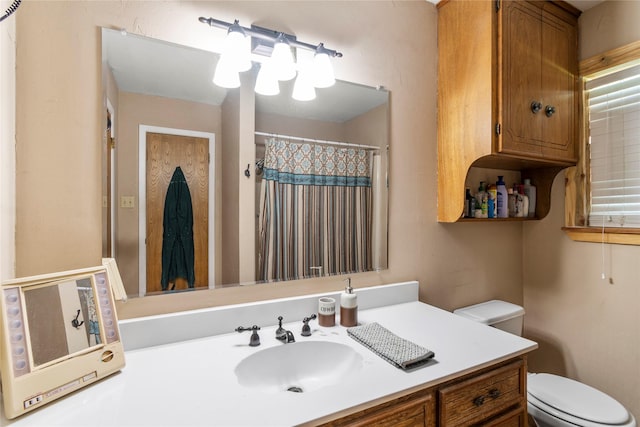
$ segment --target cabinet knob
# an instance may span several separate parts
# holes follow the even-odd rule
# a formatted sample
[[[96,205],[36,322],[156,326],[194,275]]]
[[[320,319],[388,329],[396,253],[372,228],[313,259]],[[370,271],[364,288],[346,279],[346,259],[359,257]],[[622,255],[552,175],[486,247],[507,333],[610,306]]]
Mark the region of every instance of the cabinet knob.
[[[547,105],[545,108],[545,113],[547,117],[551,117],[556,111],[555,107]]]
[[[542,109],[542,105],[541,103],[537,101],[533,101],[530,107],[533,114],[537,114]]]
[[[473,401],[474,405],[478,407],[483,405],[485,400],[484,396],[477,396]]]
[[[491,399],[498,399],[496,398],[500,397],[500,392],[499,390],[494,388],[495,389],[491,389],[488,393],[489,397],[493,398]]]

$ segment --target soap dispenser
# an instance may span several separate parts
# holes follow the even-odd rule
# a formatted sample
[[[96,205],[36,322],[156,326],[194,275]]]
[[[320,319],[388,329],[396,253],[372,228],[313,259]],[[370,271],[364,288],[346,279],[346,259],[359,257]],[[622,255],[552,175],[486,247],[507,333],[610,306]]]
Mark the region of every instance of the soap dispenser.
[[[353,292],[353,288],[351,286],[351,278],[347,278],[347,286],[345,290],[341,295],[340,302],[340,325],[347,327],[352,327],[357,325],[357,295]]]

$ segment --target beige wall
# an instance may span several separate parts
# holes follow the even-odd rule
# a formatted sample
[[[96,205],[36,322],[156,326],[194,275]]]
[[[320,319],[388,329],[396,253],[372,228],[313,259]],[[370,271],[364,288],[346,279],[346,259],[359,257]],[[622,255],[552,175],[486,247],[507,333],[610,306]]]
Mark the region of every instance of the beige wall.
[[[363,273],[352,276],[355,287],[415,279],[420,281],[420,299],[447,309],[498,297],[516,303],[522,303],[522,225],[517,223],[487,224],[437,224],[436,219],[436,33],[437,13],[434,4],[420,0],[412,1],[331,2],[319,1],[291,2],[185,1],[175,2],[25,1],[18,16],[18,135],[18,259],[20,274],[30,274],[99,263],[101,250],[100,179],[100,25],[207,49],[217,46],[225,33],[198,23],[198,16],[210,16],[230,22],[237,18],[243,26],[253,23],[295,33],[302,41],[321,42],[344,53],[344,57],[334,61],[336,78],[373,86],[381,85],[391,91],[390,158],[389,269],[378,273]],[[329,278],[143,298],[119,306],[121,317],[186,308],[341,289],[343,285],[341,278]],[[366,28],[385,28],[377,32]]]
[[[221,154],[225,161],[221,166],[222,180],[224,184],[221,189],[222,201],[222,228],[221,232],[222,260],[221,272],[222,283],[239,283],[239,250],[240,244],[238,231],[239,209],[240,205],[239,190],[240,175],[236,172],[239,161],[239,146],[240,112],[240,95],[239,90],[229,91],[222,105],[222,120],[226,125],[223,129],[222,135]]]
[[[539,372],[546,371],[566,375],[591,385],[615,397],[638,417],[640,412],[640,317],[637,306],[640,299],[639,267],[640,247],[576,242],[571,241],[561,230],[564,218],[564,196],[563,175],[556,177],[553,188],[551,210],[547,218],[541,221],[527,223],[524,228],[524,268],[525,334],[538,342],[541,346],[530,358],[530,370]],[[582,59],[640,39],[640,28],[636,25],[640,17],[640,2],[622,1],[608,1],[585,12],[580,19]],[[606,279],[602,281],[603,264]]]
[[[15,241],[14,237],[15,221],[15,116],[15,43],[16,19],[14,15],[3,21],[0,27],[0,280],[13,278],[15,271]],[[0,10],[2,14],[12,3],[7,0],[0,0]]]
[[[259,113],[255,114],[256,131],[270,133],[302,137],[312,137],[319,139],[334,141],[340,141],[345,140],[344,131],[344,127],[341,123],[307,119],[293,118],[293,117],[267,113]],[[260,136],[256,136],[256,141],[264,141],[269,137]]]

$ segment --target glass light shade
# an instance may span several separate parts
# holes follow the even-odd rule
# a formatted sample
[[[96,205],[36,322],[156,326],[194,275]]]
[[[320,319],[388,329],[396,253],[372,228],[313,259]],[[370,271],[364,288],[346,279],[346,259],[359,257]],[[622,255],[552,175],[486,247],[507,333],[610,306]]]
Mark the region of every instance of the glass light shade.
[[[239,74],[235,66],[223,56],[220,59],[216,67],[213,79],[213,83],[220,87],[229,88],[238,88],[240,85],[240,81]]]
[[[310,101],[316,98],[316,93],[312,78],[312,69],[307,65],[299,72],[293,87],[292,98],[298,101]]]
[[[255,92],[261,95],[273,96],[279,94],[279,84],[278,80],[270,66],[269,62],[261,64],[256,81]]]
[[[283,37],[278,37],[274,46],[270,61],[278,80],[284,81],[289,80],[295,77],[296,73],[295,65],[290,45]]]
[[[316,53],[314,57],[314,74],[313,85],[317,88],[326,88],[335,85],[335,79],[332,65],[328,54],[324,53]]]
[[[252,66],[250,54],[250,38],[245,36],[243,32],[234,30],[232,25],[229,30],[225,39],[222,54],[236,69],[239,72],[248,71]]]

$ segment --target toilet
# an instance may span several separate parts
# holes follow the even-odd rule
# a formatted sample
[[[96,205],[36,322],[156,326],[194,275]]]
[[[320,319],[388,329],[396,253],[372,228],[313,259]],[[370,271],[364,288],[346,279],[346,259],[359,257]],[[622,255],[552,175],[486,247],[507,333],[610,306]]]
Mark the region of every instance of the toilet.
[[[598,390],[587,385],[562,376],[544,373],[529,373],[527,377],[527,388],[528,412],[539,427],[636,427],[635,417],[613,398]],[[455,314],[520,336],[522,334],[524,310],[521,306],[498,300],[494,300],[454,310]]]

